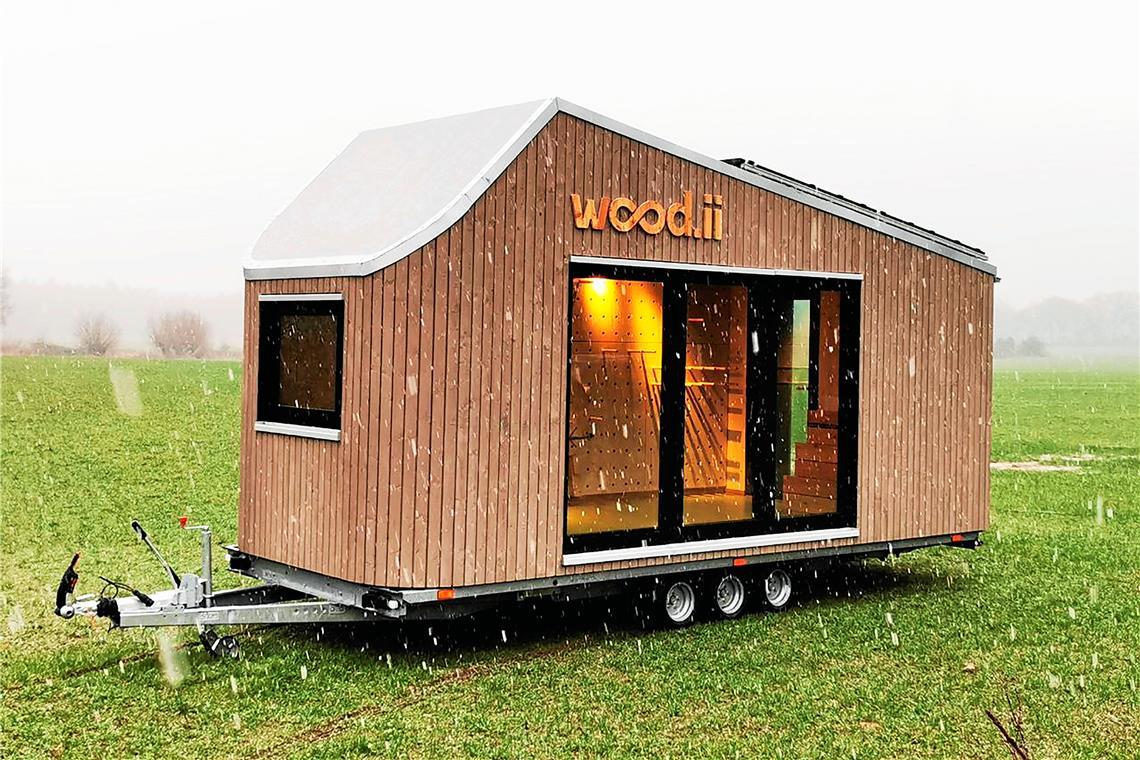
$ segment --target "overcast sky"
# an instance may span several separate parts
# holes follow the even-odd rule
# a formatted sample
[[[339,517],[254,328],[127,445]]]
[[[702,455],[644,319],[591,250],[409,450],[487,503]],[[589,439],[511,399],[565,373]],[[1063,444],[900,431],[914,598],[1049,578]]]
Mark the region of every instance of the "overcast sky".
[[[3,258],[10,277],[214,292],[240,287],[240,266],[262,229],[357,133],[365,129],[556,95],[714,157],[741,156],[985,249],[1001,271],[1000,299],[1019,305],[1050,295],[1077,297],[1138,287],[1138,21],[1135,2],[1012,6],[1004,3],[898,4],[750,4],[745,16],[707,4],[578,2],[532,3],[488,11],[478,2],[434,10],[429,3],[26,3],[5,5],[3,20]]]

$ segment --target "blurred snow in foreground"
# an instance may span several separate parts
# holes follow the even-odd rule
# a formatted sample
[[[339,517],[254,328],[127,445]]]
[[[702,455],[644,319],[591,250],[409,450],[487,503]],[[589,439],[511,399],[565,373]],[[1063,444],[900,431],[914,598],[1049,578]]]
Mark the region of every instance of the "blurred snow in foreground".
[[[137,380],[133,370],[109,365],[109,374],[116,404],[119,411],[124,414],[136,418],[142,414],[143,408]]]

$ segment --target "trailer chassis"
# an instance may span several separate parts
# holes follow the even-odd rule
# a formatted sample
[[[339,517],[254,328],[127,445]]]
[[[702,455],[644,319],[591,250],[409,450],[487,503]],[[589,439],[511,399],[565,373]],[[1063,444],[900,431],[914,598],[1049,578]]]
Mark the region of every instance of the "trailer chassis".
[[[632,583],[642,583],[666,597],[676,588],[687,585],[692,594],[692,580],[701,576],[720,577],[762,567],[771,569],[767,582],[787,568],[846,559],[886,557],[937,545],[972,549],[982,544],[978,531],[870,544],[843,545],[824,550],[792,550],[755,556],[679,562],[660,566],[642,567],[452,588],[387,588],[351,582],[244,553],[234,546],[225,546],[231,571],[259,581],[257,586],[214,592],[212,578],[212,534],[208,526],[188,526],[182,517],[182,527],[201,533],[201,574],[175,572],[138,522],[131,522],[132,530],[160,563],[171,587],[147,594],[123,582],[100,576],[104,583],[103,592],[76,597],[79,554],[75,554],[56,588],[55,613],[66,620],[77,616],[109,619],[112,627],[135,628],[174,626],[196,626],[203,645],[214,655],[238,656],[238,643],[233,636],[218,636],[213,626],[343,623],[406,620],[439,620],[463,616],[500,603],[545,597],[566,600],[606,595],[626,589]]]

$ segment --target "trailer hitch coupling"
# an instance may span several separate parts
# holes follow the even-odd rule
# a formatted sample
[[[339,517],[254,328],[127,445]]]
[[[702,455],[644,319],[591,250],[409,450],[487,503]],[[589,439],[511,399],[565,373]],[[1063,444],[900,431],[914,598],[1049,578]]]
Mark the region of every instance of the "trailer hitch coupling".
[[[211,627],[217,625],[310,623],[327,621],[342,622],[398,618],[399,597],[388,597],[386,609],[366,609],[341,603],[263,580],[262,586],[230,589],[214,594],[212,583],[212,533],[207,525],[187,525],[187,517],[179,520],[181,527],[200,533],[202,566],[201,574],[175,572],[138,521],[132,521],[131,528],[161,566],[170,587],[148,593],[124,582],[101,576],[104,585],[100,593],[77,595],[79,553],[74,555],[58,583],[54,613],[64,619],[84,617],[109,619],[112,628],[132,628],[170,626],[197,626],[201,643],[212,656],[237,658],[241,648],[233,635],[220,635]]]
[[[121,618],[118,597],[129,594],[146,608],[155,607],[156,601],[152,596],[130,585],[99,575],[104,584],[102,591],[98,596],[88,595],[76,599],[74,594],[79,580],[77,566],[80,554],[76,552],[61,578],[56,590],[55,615],[68,620],[78,614],[111,619],[112,626],[118,626]],[[159,562],[177,593],[183,580],[173,569],[150,540],[148,534],[137,521],[132,521],[131,527],[139,539],[144,543]],[[198,584],[195,578],[193,585]]]

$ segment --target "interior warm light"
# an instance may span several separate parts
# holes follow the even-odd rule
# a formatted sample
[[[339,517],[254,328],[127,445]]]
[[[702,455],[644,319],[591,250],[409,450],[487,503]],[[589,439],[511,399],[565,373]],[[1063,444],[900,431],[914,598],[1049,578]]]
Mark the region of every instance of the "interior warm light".
[[[592,278],[591,283],[593,289],[596,294],[600,296],[606,294],[613,281],[603,278]]]

